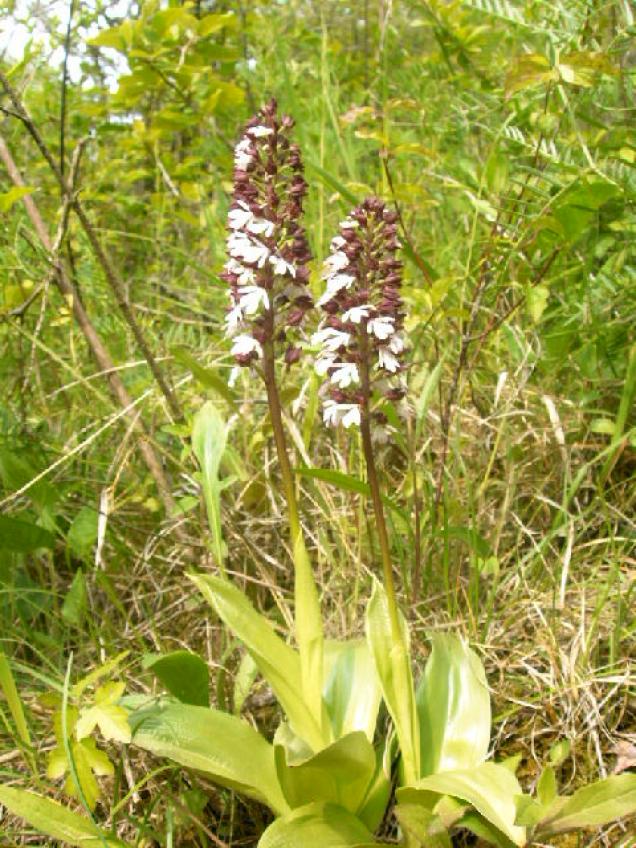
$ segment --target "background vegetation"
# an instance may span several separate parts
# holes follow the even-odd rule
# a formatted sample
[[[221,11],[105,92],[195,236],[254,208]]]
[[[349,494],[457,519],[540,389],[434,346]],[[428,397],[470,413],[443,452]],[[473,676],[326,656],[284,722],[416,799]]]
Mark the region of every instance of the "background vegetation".
[[[457,0],[301,0],[176,3],[5,3],[2,16],[49,34],[26,45],[23,58],[5,50],[0,67],[24,102],[57,167],[71,178],[90,227],[84,226],[6,92],[0,95],[0,133],[27,188],[0,165],[0,638],[16,677],[30,732],[16,724],[8,695],[0,696],[0,774],[62,791],[44,776],[47,753],[55,746],[50,695],[61,690],[69,665],[73,682],[127,650],[120,675],[132,694],[159,686],[141,656],[183,647],[200,653],[210,664],[213,701],[227,707],[242,700],[250,670],[182,574],[189,565],[216,568],[197,464],[190,447],[191,418],[211,398],[232,422],[223,473],[235,477],[222,496],[229,569],[273,619],[289,620],[290,587],[277,467],[261,387],[245,375],[230,392],[226,387],[231,361],[222,329],[227,294],[220,279],[234,143],[245,120],[272,94],[295,119],[310,186],[306,222],[315,260],[314,291],[320,292],[319,268],[337,224],[355,201],[373,192],[398,207],[403,234],[411,359],[409,427],[380,454],[406,609],[424,659],[427,631],[464,632],[482,655],[498,694],[495,706],[498,756],[521,755],[520,779],[531,786],[548,751],[564,739],[571,747],[559,770],[566,785],[636,763],[634,401],[636,389],[636,175],[634,11],[629,1]],[[303,516],[333,635],[359,633],[375,561],[359,444],[322,428],[310,355],[286,377],[287,418],[299,468],[329,469],[340,474],[299,475]],[[114,764],[95,815],[114,818],[125,836],[146,845],[251,845],[264,812],[167,765],[157,792],[154,774],[163,764],[106,743]],[[557,844],[632,846],[635,831],[625,824]],[[271,697],[257,680],[242,709],[263,727],[273,722]],[[22,824],[7,819],[1,823],[3,845],[31,842]],[[45,247],[22,198],[34,200],[51,242]],[[97,360],[83,313],[110,358]],[[110,258],[114,283],[95,249],[96,239]]]

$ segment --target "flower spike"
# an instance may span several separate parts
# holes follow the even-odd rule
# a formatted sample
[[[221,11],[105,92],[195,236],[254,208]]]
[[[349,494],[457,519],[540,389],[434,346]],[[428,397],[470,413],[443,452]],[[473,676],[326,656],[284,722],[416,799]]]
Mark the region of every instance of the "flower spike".
[[[304,230],[300,223],[306,187],[299,148],[288,139],[295,122],[288,116],[278,117],[276,100],[272,99],[249,122],[234,152],[234,192],[228,216],[227,261],[221,276],[230,286],[230,307],[226,315],[226,334],[234,338],[232,352],[238,365],[246,366],[263,356],[263,347],[270,342],[288,342],[284,360],[289,366],[300,357],[300,349],[293,344],[293,337],[313,303],[308,288],[310,252]]]
[[[388,209],[378,198],[370,197],[354,209],[340,225],[339,233],[331,242],[331,252],[324,264],[325,291],[317,303],[327,313],[320,329],[312,336],[312,342],[321,348],[315,367],[317,374],[328,378],[329,397],[324,403],[323,416],[326,423],[348,427],[359,425],[361,421],[361,409],[368,409],[374,397],[385,397],[396,402],[404,396],[402,355],[404,350],[402,301],[400,295],[402,263],[395,257],[400,245],[397,238],[396,214]],[[381,438],[384,433],[384,417],[380,411],[371,414],[375,420],[374,435]]]

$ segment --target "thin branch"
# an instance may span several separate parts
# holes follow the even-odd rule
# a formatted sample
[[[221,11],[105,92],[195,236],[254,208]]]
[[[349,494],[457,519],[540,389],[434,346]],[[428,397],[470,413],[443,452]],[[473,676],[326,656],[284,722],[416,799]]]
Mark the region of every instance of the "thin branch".
[[[149,441],[148,434],[135,409],[135,403],[128,393],[118,373],[109,352],[90,320],[78,295],[75,287],[64,266],[54,250],[55,245],[59,249],[64,230],[61,225],[56,236],[56,245],[52,243],[42,218],[32,196],[26,195],[22,199],[28,215],[43,247],[47,251],[52,268],[54,281],[63,297],[71,303],[75,319],[83,334],[94,358],[101,371],[105,372],[112,393],[141,436],[139,445],[142,456],[157,485],[158,492],[169,514],[174,514],[175,503],[162,464]],[[3,138],[0,135],[0,156],[14,185],[24,187],[24,181]],[[75,150],[71,174],[75,174],[78,168],[82,145]]]
[[[107,281],[115,296],[116,302],[138,345],[157,383],[165,398],[172,415],[177,419],[182,419],[182,411],[178,400],[157,362],[155,357],[147,343],[127,300],[124,284],[104,248],[78,197],[74,193],[61,172],[40,132],[26,111],[21,99],[12,86],[4,73],[0,70],[0,82],[11,101],[17,115],[35,142],[43,157],[47,162],[64,194],[71,195],[71,207],[76,214],[87,236],[96,257],[104,272]]]

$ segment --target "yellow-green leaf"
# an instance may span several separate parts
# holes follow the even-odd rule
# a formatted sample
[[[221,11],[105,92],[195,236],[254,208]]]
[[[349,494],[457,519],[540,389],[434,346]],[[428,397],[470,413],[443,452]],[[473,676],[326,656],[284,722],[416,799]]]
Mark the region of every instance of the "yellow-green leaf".
[[[13,814],[23,819],[32,827],[44,834],[67,845],[76,846],[81,848],[123,848],[126,844],[100,830],[91,820],[68,809],[56,802],[25,790],[6,786],[0,786],[0,802]]]

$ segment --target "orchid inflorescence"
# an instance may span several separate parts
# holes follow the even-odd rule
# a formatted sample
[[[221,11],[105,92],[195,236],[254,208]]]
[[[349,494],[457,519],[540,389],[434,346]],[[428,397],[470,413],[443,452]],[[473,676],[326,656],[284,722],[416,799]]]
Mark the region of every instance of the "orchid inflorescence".
[[[234,190],[228,218],[227,260],[222,276],[230,285],[230,308],[226,316],[227,334],[233,338],[232,352],[238,365],[247,366],[263,357],[264,347],[285,343],[285,361],[290,365],[300,357],[297,332],[313,302],[308,288],[310,252],[301,220],[303,200],[307,189],[299,149],[288,139],[294,121],[286,115],[278,119],[276,102],[272,99],[248,124],[235,149]],[[387,433],[385,413],[374,404],[375,400],[399,401],[405,395],[402,356],[404,350],[402,301],[400,295],[402,264],[398,259],[397,216],[376,197],[368,198],[350,212],[331,243],[331,252],[324,264],[325,291],[318,301],[326,316],[311,343],[320,350],[314,367],[319,375],[327,378],[327,393],[322,412],[326,423],[348,427],[359,425],[365,412],[373,422],[372,435],[379,440]]]
[[[277,103],[273,98],[249,122],[235,149],[234,190],[228,217],[229,235],[227,241],[228,258],[221,277],[230,285],[230,308],[226,316],[227,334],[233,338],[232,352],[238,365],[245,366],[262,357],[264,345],[274,340],[289,342],[285,355],[288,365],[300,358],[300,349],[288,339],[302,322],[307,311],[314,305],[308,289],[310,249],[301,223],[303,200],[307,190],[299,148],[288,139],[295,122],[288,116],[277,117]]]
[[[314,335],[312,341],[322,348],[315,367],[318,374],[328,377],[330,397],[324,402],[324,419],[326,423],[348,427],[360,424],[362,411],[367,410],[375,395],[397,402],[404,396],[402,355],[404,350],[402,301],[400,295],[402,265],[395,255],[400,246],[397,236],[396,214],[388,209],[378,198],[371,197],[355,208],[340,225],[339,233],[331,242],[331,253],[325,261],[323,276],[326,280],[326,290],[318,302],[326,314],[322,327]],[[371,413],[376,421],[374,432],[377,436],[384,431],[385,417],[381,410]]]

